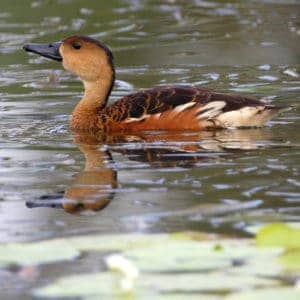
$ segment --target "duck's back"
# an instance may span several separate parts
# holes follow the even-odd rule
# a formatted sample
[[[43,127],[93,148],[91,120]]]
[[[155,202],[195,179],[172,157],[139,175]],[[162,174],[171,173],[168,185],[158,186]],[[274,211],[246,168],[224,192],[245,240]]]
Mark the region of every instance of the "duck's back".
[[[258,100],[238,95],[232,95],[222,94],[199,88],[179,85],[180,86],[163,86],[137,92],[126,96],[114,103],[108,106],[100,112],[100,119],[109,131],[129,131],[152,130],[199,130],[207,128],[251,127],[264,125],[270,118],[278,112],[278,108],[272,105],[268,105]]]

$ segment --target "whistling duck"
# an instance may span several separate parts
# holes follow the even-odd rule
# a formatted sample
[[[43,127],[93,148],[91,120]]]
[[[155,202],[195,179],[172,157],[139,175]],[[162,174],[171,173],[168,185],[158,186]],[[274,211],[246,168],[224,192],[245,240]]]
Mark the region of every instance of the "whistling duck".
[[[281,109],[273,105],[266,104],[258,100],[238,95],[230,95],[213,92],[198,87],[177,85],[155,87],[151,89],[141,90],[123,97],[119,100],[107,106],[107,102],[113,87],[115,79],[115,71],[112,53],[105,44],[89,37],[74,35],[67,38],[60,42],[40,44],[25,44],[23,49],[54,60],[61,61],[65,69],[78,76],[83,82],[85,91],[82,99],[75,108],[72,114],[70,125],[73,131],[80,131],[97,132],[101,131],[112,132],[155,130],[199,130],[211,128],[261,127]]]

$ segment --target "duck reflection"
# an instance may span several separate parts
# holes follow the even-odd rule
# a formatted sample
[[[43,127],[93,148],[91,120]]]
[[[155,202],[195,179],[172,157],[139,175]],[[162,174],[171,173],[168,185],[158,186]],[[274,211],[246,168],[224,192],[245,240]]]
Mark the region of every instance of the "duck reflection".
[[[114,190],[117,186],[117,172],[113,168],[109,166],[109,162],[112,160],[109,152],[100,149],[98,145],[80,144],[78,146],[80,151],[84,154],[85,160],[85,169],[76,175],[74,184],[68,187],[65,192],[64,197],[67,200],[62,202],[62,206],[64,210],[70,213],[76,213],[86,211],[97,211],[104,208],[111,200],[114,195]]]
[[[80,137],[80,139],[75,138],[75,143],[77,143],[79,150],[83,153],[85,160],[85,168],[75,176],[74,183],[69,186],[64,192],[51,195],[43,195],[38,200],[25,202],[28,208],[42,207],[63,208],[66,212],[74,214],[77,213],[83,214],[86,212],[94,212],[102,209],[113,199],[114,191],[117,186],[117,172],[111,166],[112,159],[109,151],[103,150],[96,140],[89,137]],[[84,141],[87,143],[82,143]]]
[[[43,195],[37,200],[25,203],[29,208],[40,207],[48,207],[63,208],[66,212],[74,214],[85,214],[98,211],[106,207],[114,197],[115,192],[118,186],[117,171],[114,167],[114,162],[111,153],[115,152],[120,153],[130,160],[145,162],[151,165],[151,167],[201,167],[201,163],[213,160],[217,163],[220,159],[224,159],[235,156],[240,156],[243,151],[257,149],[269,144],[271,133],[269,129],[233,130],[209,131],[198,133],[154,132],[150,132],[137,136],[133,135],[111,136],[101,135],[97,136],[83,135],[79,135],[74,138],[74,142],[85,157],[85,166],[83,170],[76,175],[74,182],[61,195]]]

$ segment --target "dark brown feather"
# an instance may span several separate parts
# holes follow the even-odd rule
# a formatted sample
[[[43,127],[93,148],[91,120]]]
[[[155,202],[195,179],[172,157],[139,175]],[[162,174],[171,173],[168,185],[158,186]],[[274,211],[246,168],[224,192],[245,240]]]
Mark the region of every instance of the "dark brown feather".
[[[144,90],[125,96],[115,103],[108,106],[101,111],[100,115],[105,115],[107,120],[111,124],[117,122],[121,122],[131,118],[140,118],[144,115],[152,115],[169,111],[176,108],[177,106],[185,104],[192,101],[197,103],[197,107],[202,106],[214,101],[224,101],[226,104],[222,110],[224,112],[241,109],[246,106],[251,106],[266,105],[258,100],[251,98],[238,95],[231,95],[215,93],[208,90],[195,87],[177,85],[179,86],[165,86]],[[195,117],[197,116],[195,112]]]

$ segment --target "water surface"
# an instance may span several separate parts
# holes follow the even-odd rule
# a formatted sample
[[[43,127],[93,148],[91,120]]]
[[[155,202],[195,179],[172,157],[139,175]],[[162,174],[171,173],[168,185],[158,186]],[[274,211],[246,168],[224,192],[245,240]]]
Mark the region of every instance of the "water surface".
[[[2,88],[0,107],[1,121],[0,153],[1,189],[1,241],[26,240],[89,232],[204,230],[225,232],[231,234],[242,231],[247,223],[274,220],[299,220],[299,119],[298,115],[299,85],[298,65],[299,59],[299,24],[297,20],[299,5],[292,1],[241,2],[169,1],[112,1],[108,4],[78,1],[14,1],[4,1],[0,21],[2,33],[0,55]],[[60,207],[65,191],[71,188],[85,165],[84,153],[68,129],[69,114],[80,97],[82,88],[78,80],[63,70],[59,64],[36,56],[29,56],[21,51],[22,43],[30,41],[53,41],[74,33],[89,34],[108,42],[115,54],[118,81],[112,94],[111,101],[134,90],[159,84],[176,83],[187,83],[228,92],[242,92],[281,105],[291,105],[297,107],[278,117],[265,128],[200,134],[188,133],[170,135],[150,133],[141,137],[125,137],[101,141],[94,149],[101,157],[105,151],[109,158],[97,163],[116,173],[117,181],[108,192],[112,202],[103,210],[88,216],[76,216],[68,214]],[[95,181],[100,193],[105,184]],[[49,204],[58,208],[37,207]],[[246,204],[240,211],[239,204]]]

